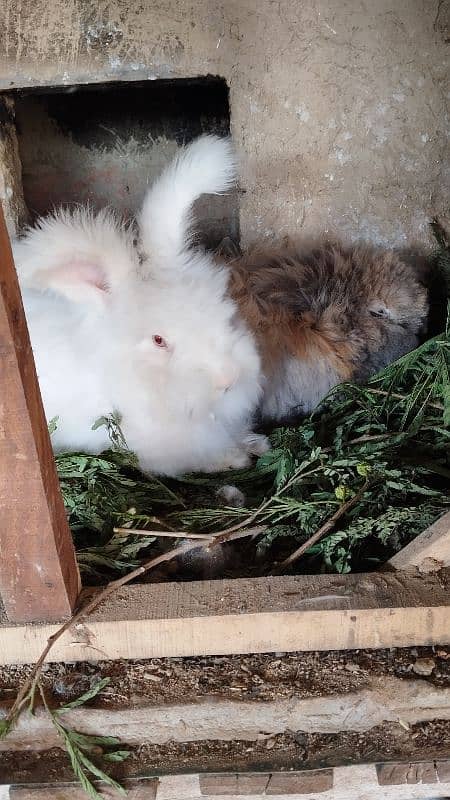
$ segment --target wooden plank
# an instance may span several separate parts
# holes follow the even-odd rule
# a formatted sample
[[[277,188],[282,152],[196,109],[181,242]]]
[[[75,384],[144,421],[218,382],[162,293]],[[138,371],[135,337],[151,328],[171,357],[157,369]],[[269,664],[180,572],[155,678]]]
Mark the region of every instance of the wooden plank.
[[[418,646],[423,645],[450,644],[450,570],[423,576],[398,573],[378,573],[359,575],[303,576],[224,580],[173,584],[137,585],[123,588],[102,605],[84,622],[64,634],[51,651],[52,661],[73,661],[251,653]],[[3,663],[31,663],[38,658],[48,638],[58,627],[53,625],[15,626],[6,623],[0,626],[0,649]]]
[[[241,773],[207,773],[199,775],[199,783],[201,796],[236,796],[255,795],[262,796],[265,792],[271,776],[271,773],[258,773],[245,772]]]
[[[262,782],[255,773],[240,772],[238,776],[204,773],[163,775],[158,781],[143,778],[124,783],[128,791],[128,800],[212,800],[218,798],[246,798],[258,800],[268,796],[293,800],[321,800],[370,800],[428,800],[432,797],[443,800],[449,796],[450,784],[448,777],[440,782],[437,788],[424,781],[420,783],[391,784],[378,782],[374,763],[336,767],[332,769],[310,771],[313,788],[308,789],[308,771],[296,772],[275,772],[262,774]],[[27,769],[22,783],[10,785],[9,800],[83,800],[86,796],[77,784],[65,782],[46,784],[34,783]],[[274,781],[273,785],[281,790],[276,794],[271,791],[261,792],[259,786],[268,779]],[[106,800],[115,800],[116,794],[98,782],[97,786]],[[321,773],[325,774],[320,784],[316,782]],[[411,763],[406,766],[414,769],[415,765]],[[440,762],[437,762],[438,775]],[[303,777],[305,783],[299,783]],[[295,780],[298,787],[295,792]]]
[[[266,795],[302,795],[312,793],[322,793],[333,789],[333,769],[320,769],[318,770],[293,771],[273,774],[266,790]]]
[[[86,800],[88,796],[79,784],[67,784],[36,786],[11,786],[8,800]],[[137,781],[122,781],[127,793],[127,800],[157,800],[158,779],[144,779]],[[104,800],[123,800],[123,795],[119,791],[100,782],[93,782]]]
[[[439,781],[436,762],[430,761],[428,762],[397,762],[381,764],[376,764],[378,782],[380,786],[384,786],[408,784],[423,784],[436,783]]]
[[[424,573],[440,570],[444,567],[450,567],[450,512],[448,512],[422,533],[417,536],[414,540],[389,560],[388,564],[398,570],[406,570],[415,568]]]
[[[199,776],[200,791],[202,796],[214,797],[219,796],[244,796],[248,795],[257,796],[267,795],[288,796],[295,796],[313,793],[320,793],[333,789],[333,769],[328,769],[292,771],[269,773],[253,773],[249,772],[233,773],[206,773]]]
[[[0,521],[0,593],[10,621],[53,621],[68,617],[75,604],[80,586],[72,538],[68,527],[39,390],[21,298],[3,214],[0,206]]]

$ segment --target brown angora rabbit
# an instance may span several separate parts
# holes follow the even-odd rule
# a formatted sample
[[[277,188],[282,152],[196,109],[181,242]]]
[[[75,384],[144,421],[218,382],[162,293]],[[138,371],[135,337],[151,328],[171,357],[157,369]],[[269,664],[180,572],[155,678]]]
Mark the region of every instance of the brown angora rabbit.
[[[326,241],[308,250],[292,246],[270,250],[256,249],[232,261],[230,290],[246,322],[256,337],[262,359],[265,387],[260,416],[265,420],[279,421],[310,412],[334,385],[346,381],[362,381],[418,345],[418,335],[424,330],[428,308],[427,291],[419,282],[412,267],[395,254],[364,245],[348,246]]]

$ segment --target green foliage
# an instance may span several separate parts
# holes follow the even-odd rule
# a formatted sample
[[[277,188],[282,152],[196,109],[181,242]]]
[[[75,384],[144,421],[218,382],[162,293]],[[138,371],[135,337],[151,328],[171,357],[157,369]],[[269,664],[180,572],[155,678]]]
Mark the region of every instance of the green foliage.
[[[101,800],[101,796],[92,783],[92,779],[100,780],[113,788],[119,793],[125,796],[126,792],[122,786],[93,762],[86,753],[98,752],[101,745],[107,746],[114,737],[87,736],[65,726],[59,722],[57,714],[48,709],[55,727],[62,740],[69,757],[74,774],[86,794],[94,800]],[[110,754],[109,761],[122,761],[129,755],[128,751],[121,751],[117,750]],[[115,740],[116,745],[120,742]]]
[[[5,718],[5,719],[0,720],[0,740],[5,738],[8,734],[11,729],[12,725],[11,721]]]
[[[101,756],[103,760],[111,762],[121,762],[129,756],[131,752],[118,749],[121,741],[115,737],[83,734],[73,729],[61,722],[61,717],[66,712],[84,705],[98,695],[109,683],[110,678],[104,678],[96,683],[93,687],[78,698],[56,709],[52,709],[48,704],[41,685],[40,691],[45,707],[48,712],[69,756],[73,772],[86,794],[94,800],[101,800],[101,796],[97,791],[92,782],[93,778],[102,781],[122,795],[126,795],[124,788],[96,764],[92,760],[92,756]]]
[[[96,683],[91,689],[73,701],[57,708],[50,707],[41,685],[33,681],[31,688],[20,704],[15,710],[13,716],[0,721],[0,738],[4,738],[15,725],[20,714],[27,705],[29,712],[33,714],[36,690],[39,689],[44,706],[50,717],[55,728],[59,735],[68,754],[74,774],[83,789],[92,800],[102,800],[101,796],[93,784],[93,778],[102,781],[122,795],[126,795],[124,788],[91,759],[95,757],[111,763],[118,763],[123,761],[130,755],[130,751],[119,749],[120,741],[117,737],[84,734],[71,728],[61,721],[61,717],[70,710],[81,707],[98,695],[109,683],[110,678],[104,678]]]
[[[363,385],[342,384],[334,389],[316,412],[295,427],[275,429],[271,437],[273,449],[249,469],[226,475],[226,482],[238,485],[247,497],[246,509],[221,507],[215,499],[215,490],[224,483],[224,476],[189,475],[178,481],[162,481],[140,474],[122,436],[118,417],[103,418],[97,423],[107,425],[113,449],[98,456],[65,453],[57,456],[58,471],[82,570],[92,575],[104,571],[126,572],[156,547],[166,546],[152,536],[133,535],[133,528],[155,530],[155,523],[174,529],[216,532],[249,518],[269,527],[255,544],[259,554],[268,553],[277,540],[305,541],[368,480],[368,488],[354,506],[340,520],[331,533],[307,552],[315,568],[344,572],[367,567],[390,556],[443,513],[449,505],[450,391],[450,328],[448,315],[446,328]],[[447,235],[437,221],[433,223],[438,247],[432,258],[433,279],[439,290],[443,309],[450,286],[450,250]],[[113,534],[113,526],[129,527],[130,533]]]
[[[109,678],[104,678],[99,681],[87,691],[74,700],[63,705],[54,713],[61,714],[85,704],[99,694],[110,682]]]

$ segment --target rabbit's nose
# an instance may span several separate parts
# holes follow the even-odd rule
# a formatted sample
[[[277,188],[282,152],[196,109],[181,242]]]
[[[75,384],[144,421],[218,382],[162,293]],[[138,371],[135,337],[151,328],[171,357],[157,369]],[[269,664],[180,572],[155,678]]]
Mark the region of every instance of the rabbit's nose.
[[[228,371],[219,374],[215,376],[214,387],[217,391],[225,392],[232,387],[236,380],[236,376],[234,371]]]

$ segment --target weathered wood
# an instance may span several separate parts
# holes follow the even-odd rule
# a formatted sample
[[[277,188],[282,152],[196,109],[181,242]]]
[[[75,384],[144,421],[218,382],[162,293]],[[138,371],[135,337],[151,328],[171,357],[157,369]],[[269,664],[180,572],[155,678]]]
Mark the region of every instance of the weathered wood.
[[[210,740],[257,743],[263,736],[269,746],[274,737],[293,733],[336,735],[343,733],[367,733],[375,727],[380,730],[384,724],[398,724],[399,719],[409,727],[437,719],[450,722],[450,687],[437,687],[428,682],[415,679],[401,679],[384,674],[371,680],[359,674],[361,689],[350,689],[342,674],[339,689],[324,681],[322,695],[306,698],[298,697],[300,683],[291,684],[291,696],[268,700],[242,694],[238,686],[232,692],[225,684],[222,692],[235,695],[234,699],[218,697],[216,693],[198,688],[196,698],[193,686],[185,700],[178,696],[161,698],[156,695],[160,687],[140,674],[137,668],[127,674],[126,683],[133,687],[133,676],[140,676],[128,705],[117,708],[99,708],[84,706],[68,710],[64,714],[65,725],[88,735],[95,735],[102,731],[109,731],[131,746],[152,745],[167,747]],[[45,709],[38,705],[33,715],[22,714],[6,738],[0,739],[0,752],[43,752],[60,745],[59,734]],[[65,686],[65,679],[56,678],[60,665],[45,674],[47,686]],[[0,701],[0,720],[4,719],[11,707],[11,692],[6,700]],[[307,661],[307,654],[296,654],[295,658],[300,672]],[[206,672],[210,671],[212,661],[217,659],[202,659]],[[320,687],[320,668],[318,664],[315,684]],[[227,675],[221,666],[217,666],[217,674]],[[266,665],[273,661],[273,656],[267,654]],[[278,691],[272,683],[270,694]],[[161,675],[149,675],[160,681]],[[447,743],[447,754],[450,747],[450,734]],[[234,657],[224,659],[228,665]]]
[[[85,800],[88,796],[79,784],[63,784],[59,786],[41,786],[30,787],[22,786],[10,788],[9,800]],[[142,779],[138,781],[124,781],[123,785],[127,792],[126,796],[127,800],[157,800],[158,779]],[[102,800],[123,800],[123,794],[117,790],[102,783],[95,782],[96,788],[101,794]]]
[[[0,594],[10,621],[53,621],[68,617],[76,601],[80,585],[72,538],[68,527],[39,390],[28,332],[3,214],[0,206],[0,478]]]
[[[422,533],[417,536],[414,540],[389,560],[388,564],[398,570],[418,569],[422,573],[437,571],[445,567],[450,567],[450,512],[448,512]]]
[[[315,770],[279,773],[272,774],[266,790],[266,795],[304,795],[310,793],[322,793],[333,789],[333,769],[322,769]]]
[[[359,575],[302,576],[223,580],[174,584],[136,585],[123,588],[105,602],[85,621],[64,634],[51,651],[50,661],[65,661],[231,654],[286,651],[373,648],[450,644],[450,614],[449,607],[450,571],[445,570],[439,573],[426,575],[395,573],[378,573]],[[37,660],[49,636],[58,629],[55,625],[18,626],[0,625],[0,648],[3,663],[29,663]]]
[[[4,217],[10,235],[15,234],[19,227],[23,226],[28,220],[28,213],[24,198],[22,180],[22,168],[19,151],[17,131],[15,121],[15,104],[11,96],[1,95],[0,100],[0,196],[2,200]]]
[[[199,776],[200,791],[202,796],[243,796],[247,795],[256,796],[299,796],[311,793],[321,793],[333,789],[333,769],[328,769],[296,771],[270,773],[242,773],[204,774]]]
[[[200,792],[202,796],[208,795],[217,796],[255,795],[262,796],[265,792],[271,777],[271,773],[258,773],[244,772],[243,773],[203,774],[199,775],[199,780]]]
[[[376,765],[378,782],[380,786],[384,786],[408,784],[425,784],[436,783],[439,781],[436,762],[432,761],[426,762],[400,762],[381,764]]]
[[[253,800],[260,800],[267,796],[297,800],[353,800],[409,800],[428,800],[432,797],[448,798],[450,788],[448,775],[443,781],[440,777],[440,766],[448,766],[448,762],[422,762],[422,764],[408,763],[404,765],[377,764],[378,772],[385,770],[387,775],[392,767],[406,768],[413,772],[415,768],[423,777],[422,782],[401,783],[378,782],[375,764],[358,764],[321,770],[285,772],[268,772],[258,773],[246,772],[222,774],[213,773],[164,775],[158,780],[141,778],[125,783],[129,800],[213,800],[226,797]],[[23,785],[12,785],[9,790],[9,800],[83,800],[86,796],[77,784],[67,782],[31,785],[30,776],[26,770]],[[116,800],[118,795],[103,784],[95,784],[105,800]],[[428,774],[433,778],[433,766],[437,772],[440,782],[438,788],[433,787],[435,780],[428,781]],[[264,794],[260,788],[269,785]]]

